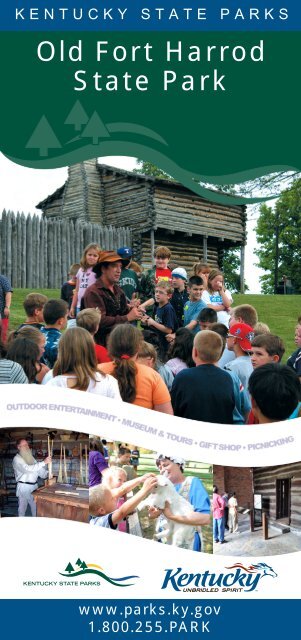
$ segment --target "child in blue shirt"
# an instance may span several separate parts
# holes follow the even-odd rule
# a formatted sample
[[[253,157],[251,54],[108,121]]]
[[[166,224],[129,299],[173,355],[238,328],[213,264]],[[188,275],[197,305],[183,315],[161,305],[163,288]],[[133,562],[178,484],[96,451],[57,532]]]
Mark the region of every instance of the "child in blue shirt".
[[[58,348],[58,344],[61,337],[61,331],[66,327],[68,316],[68,304],[64,300],[58,299],[51,299],[44,305],[43,312],[45,324],[45,327],[41,327],[41,332],[46,336],[45,348],[43,356],[43,363],[52,369],[57,358]]]
[[[173,307],[169,301],[173,291],[169,283],[162,281],[157,284],[155,288],[155,303],[153,317],[146,316],[142,318],[142,323],[147,325],[149,329],[158,335],[163,353],[166,353],[168,348],[168,343],[165,339],[167,335],[172,334],[178,329],[178,323],[175,311]]]
[[[188,283],[189,299],[186,303],[184,307],[184,327],[190,330],[195,334],[200,330],[198,319],[201,311],[206,308],[207,305],[201,299],[204,288],[203,281],[200,276],[192,276]]]
[[[118,498],[113,490],[102,484],[90,488],[89,493],[89,510],[92,517],[90,521],[90,525],[114,529],[117,529],[118,524],[127,516],[134,511],[138,504],[150,494],[154,490],[157,485],[157,481],[156,477],[152,475],[144,479],[140,478],[143,485],[137,493],[117,508],[117,502]]]

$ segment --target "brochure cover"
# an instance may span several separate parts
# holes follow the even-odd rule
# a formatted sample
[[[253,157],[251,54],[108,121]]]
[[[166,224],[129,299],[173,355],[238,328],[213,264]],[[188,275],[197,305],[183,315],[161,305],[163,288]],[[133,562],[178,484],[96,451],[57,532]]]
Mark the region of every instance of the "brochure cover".
[[[173,276],[183,283],[197,263],[218,267],[229,249],[239,250],[241,291],[246,277],[245,260],[247,207],[279,196],[279,185],[269,177],[297,175],[301,169],[298,85],[300,70],[300,6],[293,1],[221,2],[122,2],[4,0],[0,6],[2,79],[0,150],[8,162],[37,172],[68,167],[67,179],[42,194],[35,217],[4,210],[0,222],[1,245],[0,296],[3,341],[11,303],[11,288],[40,294],[9,319],[17,332],[26,319],[38,330],[45,321],[43,346],[27,333],[13,338],[36,343],[37,357],[51,371],[62,330],[61,357],[75,357],[79,349],[91,346],[93,339],[64,326],[75,319],[79,294],[69,266],[83,270],[82,293],[93,283],[92,265],[98,279],[108,269],[114,274],[105,303],[94,292],[86,307],[103,308],[110,298],[112,316],[123,317],[118,326],[128,326],[127,343],[117,338],[96,376],[81,381],[74,364],[63,370],[62,359],[47,384],[39,384],[46,369],[26,370],[34,385],[23,384],[22,369],[6,364],[12,349],[0,362],[0,542],[1,546],[0,601],[2,627],[10,637],[55,636],[129,638],[135,632],[144,637],[188,638],[207,633],[214,639],[231,634],[234,626],[248,638],[269,634],[278,639],[297,620],[301,547],[301,491],[300,390],[288,373],[293,397],[291,411],[282,413],[281,389],[274,387],[272,418],[253,405],[253,424],[246,425],[240,413],[249,413],[247,388],[254,323],[239,315],[229,329],[231,300],[218,269],[212,278],[218,278],[205,304],[223,315],[228,354],[241,340],[244,383],[213,366],[220,358],[224,340],[216,333],[204,346],[208,328],[190,316],[189,330],[201,329],[193,345],[194,362],[171,383],[174,416],[166,386],[160,386],[158,373],[145,363],[154,357],[149,350],[132,369],[138,350],[136,326],[156,335],[158,349],[167,352],[165,334],[172,336],[178,326],[159,312],[169,302],[171,274],[167,265],[178,272]],[[120,273],[113,264],[128,268],[128,248],[144,271],[139,286],[150,306],[138,310],[136,294],[116,294]],[[111,165],[110,157],[136,158],[152,167],[150,176]],[[191,281],[187,299],[181,304],[188,314],[199,304],[204,282]],[[54,306],[39,317],[48,299],[57,299],[63,283],[69,284],[69,308]],[[102,350],[112,327],[107,315],[91,332]],[[136,402],[138,380],[143,389],[152,384],[153,397]],[[93,474],[92,458],[102,459],[101,484]],[[278,248],[281,216],[273,230]],[[214,403],[200,399],[214,388]],[[289,293],[290,281],[283,275],[283,293]],[[162,263],[152,264],[158,247]],[[153,295],[158,308],[152,317]],[[298,326],[295,345],[301,346]],[[292,366],[297,370],[298,352]],[[275,355],[281,360],[279,343]]]

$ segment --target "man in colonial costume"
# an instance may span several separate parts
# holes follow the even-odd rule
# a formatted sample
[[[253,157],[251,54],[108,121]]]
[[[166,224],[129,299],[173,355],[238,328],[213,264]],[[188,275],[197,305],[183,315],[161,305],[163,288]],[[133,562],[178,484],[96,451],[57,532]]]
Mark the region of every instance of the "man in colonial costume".
[[[32,493],[38,486],[38,477],[45,479],[48,474],[47,466],[51,460],[50,456],[46,457],[43,461],[37,462],[33,456],[28,443],[26,439],[21,439],[17,441],[17,446],[18,452],[13,459],[12,463],[16,481],[17,482],[16,493],[18,500],[18,516],[20,517],[25,516],[28,504],[30,507],[32,516],[36,517],[36,505]]]

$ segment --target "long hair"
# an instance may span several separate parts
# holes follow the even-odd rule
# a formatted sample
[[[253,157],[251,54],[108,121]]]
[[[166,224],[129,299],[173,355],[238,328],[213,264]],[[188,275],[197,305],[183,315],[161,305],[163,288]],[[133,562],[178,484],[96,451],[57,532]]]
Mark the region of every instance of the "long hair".
[[[45,340],[45,335],[41,333],[41,331],[35,327],[28,324],[15,331],[11,331],[8,337],[7,344],[8,348],[17,338],[26,338],[32,341],[39,346],[40,346],[42,336]]]
[[[95,451],[100,452],[103,456],[104,454],[104,450],[103,445],[100,439],[101,438],[95,437],[89,439],[89,450],[91,451]]]
[[[224,283],[224,277],[222,272],[218,269],[212,269],[209,274],[208,277],[208,288],[209,292],[213,292],[212,286],[212,282],[215,278],[217,276],[222,276]]]
[[[38,345],[32,340],[25,337],[17,337],[10,345],[7,351],[7,359],[19,363],[23,369],[28,378],[29,383],[34,383],[37,375],[42,368],[39,362],[40,352]]]
[[[178,358],[184,362],[190,368],[195,366],[192,355],[194,336],[191,331],[183,327],[177,330],[175,334],[175,338],[174,342],[172,342],[168,352],[168,356],[170,359],[174,358]]]
[[[144,359],[149,358],[153,360],[153,368],[156,369],[158,357],[157,351],[154,345],[149,343],[143,340],[140,342],[138,354],[138,359],[140,358]]]
[[[208,263],[197,261],[199,262],[194,263],[192,269],[193,269],[192,274],[195,275],[199,275],[200,272],[202,272],[208,275],[212,269],[208,264]]]
[[[96,375],[97,371],[97,363],[93,339],[87,330],[79,327],[72,327],[65,332],[60,339],[58,347],[58,357],[53,369],[53,377],[66,374],[74,374],[76,378],[76,383],[74,389],[86,391],[92,378],[95,383],[97,379]]]
[[[140,343],[142,339],[142,334],[137,328],[130,324],[121,324],[116,326],[110,335],[108,343],[108,351],[115,365],[112,375],[117,379],[121,396],[124,402],[133,403],[136,398],[136,378],[137,368],[133,358],[138,352]]]
[[[87,263],[86,258],[87,253],[91,250],[94,250],[100,253],[102,251],[101,250],[100,246],[96,243],[89,243],[85,248],[83,252],[83,254],[80,261],[80,267],[84,270],[86,270],[88,267]]]

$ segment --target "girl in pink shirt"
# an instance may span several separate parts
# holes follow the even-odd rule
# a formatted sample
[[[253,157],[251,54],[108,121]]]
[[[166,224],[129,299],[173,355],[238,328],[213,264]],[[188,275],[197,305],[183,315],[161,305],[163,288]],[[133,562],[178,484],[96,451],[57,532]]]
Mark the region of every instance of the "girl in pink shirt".
[[[100,246],[94,243],[90,243],[84,250],[83,255],[80,261],[80,268],[77,273],[76,277],[77,283],[69,313],[70,317],[75,317],[80,310],[82,298],[87,288],[93,284],[96,279],[96,275],[93,270],[93,268],[97,263],[99,258]]]
[[[215,543],[219,543],[223,544],[227,541],[224,540],[224,532],[225,528],[224,515],[225,503],[222,497],[218,493],[218,488],[213,485],[212,509],[213,515],[213,538]]]

